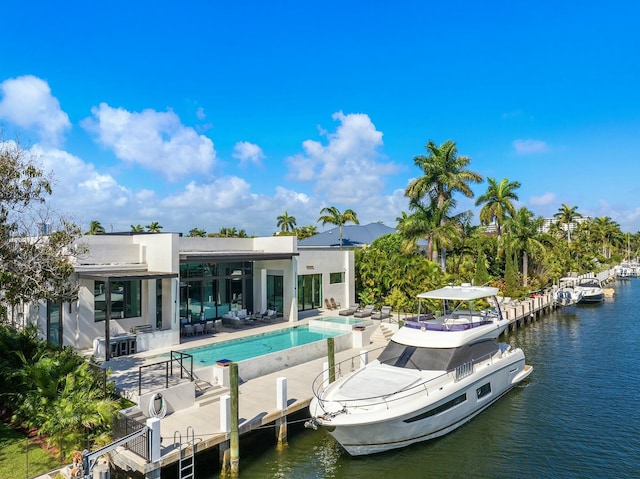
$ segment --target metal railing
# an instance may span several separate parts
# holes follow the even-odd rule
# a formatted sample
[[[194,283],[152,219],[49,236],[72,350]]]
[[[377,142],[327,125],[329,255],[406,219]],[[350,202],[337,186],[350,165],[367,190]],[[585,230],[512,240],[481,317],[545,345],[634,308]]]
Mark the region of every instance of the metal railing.
[[[136,432],[146,427],[146,425],[121,413],[120,413],[114,424],[113,435],[114,441],[122,438],[134,432]],[[147,432],[125,443],[124,447],[133,452],[147,461],[150,462],[150,452],[148,436],[149,432],[147,429]]]
[[[151,368],[156,368],[164,366],[164,386],[154,388],[156,389],[151,388],[150,391],[169,387],[169,379],[174,377],[174,365],[176,365],[180,372],[180,379],[187,377],[190,381],[194,381],[195,377],[193,371],[193,355],[179,351],[170,351],[170,359],[169,359],[145,365],[139,366],[138,377],[138,394],[142,396],[143,378],[143,370],[151,370]],[[186,361],[188,361],[188,365],[184,365]]]

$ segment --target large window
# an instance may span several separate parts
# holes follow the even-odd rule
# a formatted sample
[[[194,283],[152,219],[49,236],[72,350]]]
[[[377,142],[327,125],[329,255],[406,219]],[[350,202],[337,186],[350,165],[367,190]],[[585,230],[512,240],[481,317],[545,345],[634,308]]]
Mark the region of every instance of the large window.
[[[248,309],[253,310],[253,293],[252,284],[253,264],[249,262],[229,262],[227,263],[184,263],[180,265],[180,314],[181,318],[200,319],[212,319],[221,317],[230,310]]]
[[[111,282],[111,319],[115,319],[137,317],[141,317],[141,289],[141,280],[134,280],[132,281],[115,281]],[[105,296],[106,284],[102,281],[96,281],[94,289],[95,308],[95,322],[105,320],[106,314],[106,303]]]
[[[267,308],[270,309],[275,310],[281,313],[283,312],[283,276],[267,275]]]
[[[322,298],[322,274],[314,274],[310,275],[298,275],[298,310],[308,310],[322,307],[321,297]]]

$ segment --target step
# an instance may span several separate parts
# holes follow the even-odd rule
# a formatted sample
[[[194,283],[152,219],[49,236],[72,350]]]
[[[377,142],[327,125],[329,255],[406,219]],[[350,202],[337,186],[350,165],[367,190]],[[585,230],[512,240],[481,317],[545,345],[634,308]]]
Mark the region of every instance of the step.
[[[196,406],[201,407],[215,403],[219,401],[222,396],[229,393],[229,388],[225,387],[217,386],[211,386],[205,393],[201,395],[196,398]]]

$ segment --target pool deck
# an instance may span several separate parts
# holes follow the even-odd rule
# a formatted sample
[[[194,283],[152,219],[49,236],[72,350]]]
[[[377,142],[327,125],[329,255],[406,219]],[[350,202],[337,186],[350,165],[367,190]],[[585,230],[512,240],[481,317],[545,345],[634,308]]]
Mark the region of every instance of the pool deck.
[[[307,408],[312,398],[312,382],[321,371],[328,358],[324,357],[243,382],[239,386],[239,431],[241,436],[255,429],[265,427],[280,418]],[[121,449],[111,457],[120,468],[136,470],[150,477],[158,477],[161,468],[179,461],[180,451],[174,444],[174,437],[181,437],[184,444],[191,433],[195,436],[195,452],[215,447],[229,439],[229,434],[221,430],[220,396],[228,393],[225,388],[215,387],[211,393],[207,392],[197,399],[194,406],[170,413],[160,420],[161,444],[161,456],[158,462],[147,464],[144,459],[128,450]],[[170,348],[174,350],[194,347],[291,327],[295,325],[307,324],[310,319],[337,316],[337,311],[319,311],[313,315],[295,322],[262,323],[239,330],[224,330],[205,337],[201,336],[185,341],[178,347]],[[118,358],[104,364],[112,369],[111,379],[115,381],[117,387],[123,390],[137,389],[138,366],[150,362],[149,358],[166,351],[162,350],[154,351]],[[384,343],[374,341],[368,346],[353,348],[335,354],[336,363],[358,356],[363,349],[369,351],[369,360],[375,359]],[[277,408],[277,378],[286,378],[287,408],[284,412]],[[274,428],[274,446],[276,437]]]

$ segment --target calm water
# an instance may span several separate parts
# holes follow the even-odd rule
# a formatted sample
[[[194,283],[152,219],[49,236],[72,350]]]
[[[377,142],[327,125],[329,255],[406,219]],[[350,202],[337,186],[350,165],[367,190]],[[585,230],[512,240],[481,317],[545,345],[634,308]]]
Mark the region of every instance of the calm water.
[[[441,439],[382,454],[355,458],[342,451],[327,432],[303,430],[296,424],[290,431],[288,448],[276,451],[273,431],[265,431],[264,437],[241,442],[240,477],[254,479],[289,478],[293,479],[444,478],[640,478],[640,320],[636,310],[640,297],[640,278],[611,284],[616,291],[616,297],[598,305],[570,307],[546,316],[534,323],[509,334],[508,342],[524,349],[528,362],[536,368],[530,379],[468,424]],[[197,479],[219,478],[218,473],[207,472],[207,461],[199,460]],[[168,472],[164,477],[177,477]]]

